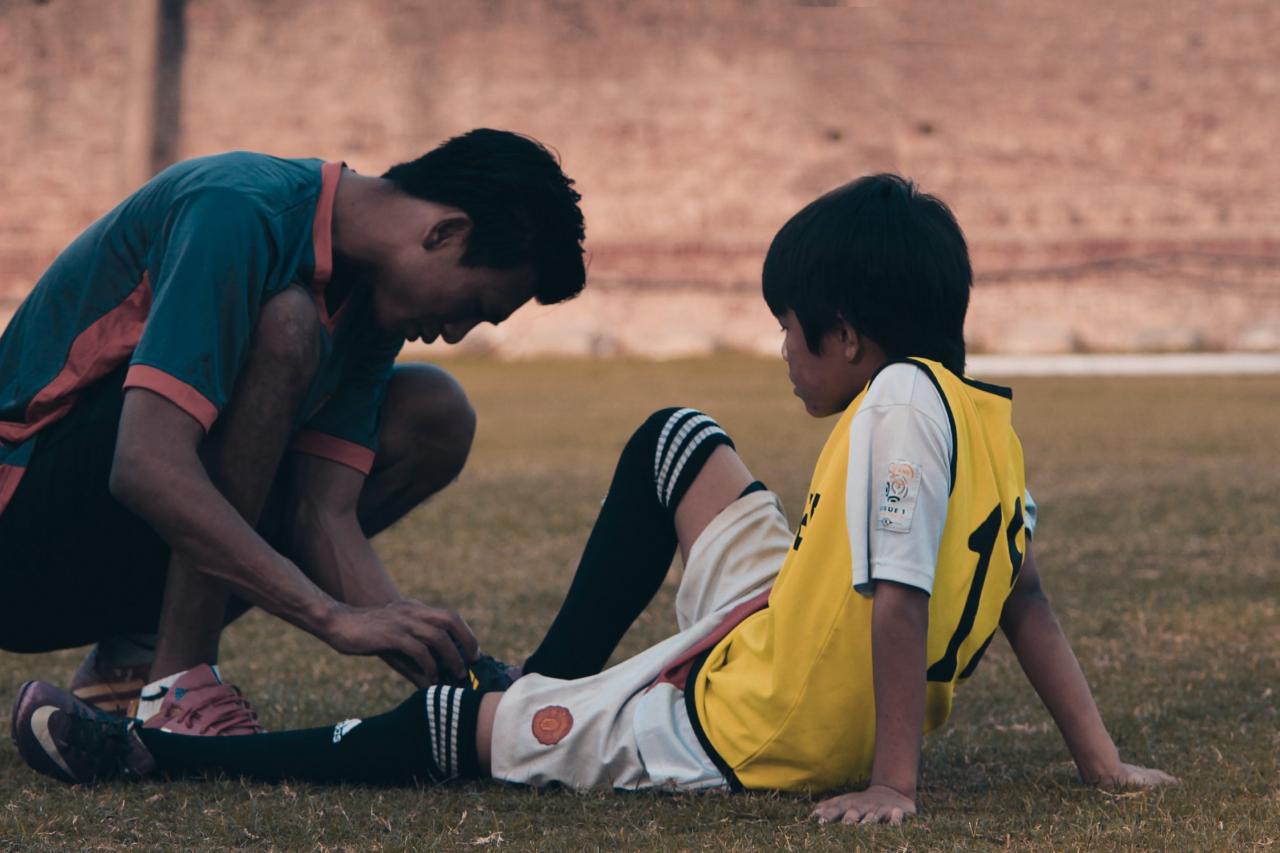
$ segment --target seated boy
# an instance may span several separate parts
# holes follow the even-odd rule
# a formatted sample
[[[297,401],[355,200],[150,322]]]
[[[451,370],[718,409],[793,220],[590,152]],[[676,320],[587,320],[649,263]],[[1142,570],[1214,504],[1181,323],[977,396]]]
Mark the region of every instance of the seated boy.
[[[822,820],[898,822],[914,811],[921,737],[948,717],[956,684],[971,675],[998,627],[1004,630],[1026,674],[1056,720],[1086,784],[1155,785],[1176,781],[1162,772],[1123,764],[1041,586],[1032,551],[1021,447],[1012,427],[1010,391],[965,378],[963,326],[972,279],[963,234],[945,205],[894,175],[860,179],[815,201],[790,220],[773,241],[764,266],[764,296],[784,332],[783,354],[795,392],[811,416],[840,415],[817,463],[798,529],[790,529],[775,496],[752,478],[718,423],[694,409],[667,409],[649,418],[628,441],[562,610],[520,677],[503,692],[439,685],[420,691],[389,714],[324,728],[240,737],[202,738],[143,728],[95,713],[50,684],[25,685],[14,708],[14,738],[31,766],[56,778],[84,783],[120,775],[222,773],[319,781],[443,781],[487,776],[518,783],[620,788],[830,790],[869,781],[869,788],[822,801],[814,813]],[[676,601],[678,634],[611,668],[601,670],[621,637],[658,589],[678,546],[685,566]]]

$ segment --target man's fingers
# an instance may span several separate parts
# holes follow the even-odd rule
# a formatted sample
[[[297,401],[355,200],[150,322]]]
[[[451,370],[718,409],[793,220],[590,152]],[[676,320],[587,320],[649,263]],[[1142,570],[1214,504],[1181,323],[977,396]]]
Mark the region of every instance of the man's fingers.
[[[463,677],[466,673],[466,668],[459,651],[450,634],[443,629],[432,625],[419,625],[414,627],[413,632],[416,637],[423,642],[444,669],[456,677]]]
[[[465,661],[473,660],[478,656],[479,650],[478,640],[463,618],[456,612],[441,608],[430,608],[418,601],[412,600],[404,603],[408,609],[408,614],[415,622],[428,624],[447,633],[451,639],[452,644],[460,650],[461,658]],[[461,670],[454,674],[463,675],[466,670]]]
[[[480,643],[465,620],[457,613],[450,610],[435,610],[430,612],[436,625],[445,630],[453,640],[454,645],[461,649],[463,658],[469,661],[474,661],[480,652]]]
[[[419,670],[421,678],[425,679],[427,684],[435,684],[439,680],[437,664],[429,648],[410,636],[404,636],[401,641],[399,647],[401,651]]]
[[[391,651],[381,655],[382,659],[394,670],[417,688],[429,687],[434,682],[428,679],[426,675],[420,671],[415,663],[398,651]]]

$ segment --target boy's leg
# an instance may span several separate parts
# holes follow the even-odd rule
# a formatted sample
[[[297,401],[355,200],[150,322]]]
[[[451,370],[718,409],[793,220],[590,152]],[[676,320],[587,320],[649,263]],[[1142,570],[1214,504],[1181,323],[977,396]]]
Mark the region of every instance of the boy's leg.
[[[406,784],[413,782],[435,783],[484,777],[488,772],[493,712],[501,693],[483,694],[464,688],[437,686],[418,691],[392,711],[362,720],[348,720],[332,726],[254,735],[206,738],[138,728],[137,734],[152,755],[160,772],[175,777],[220,773],[232,776],[244,776],[271,782],[286,779],[320,783]]]
[[[580,678],[600,671],[630,625],[650,602],[666,577],[677,545],[686,559],[698,536],[716,515],[752,485],[751,475],[734,450],[732,441],[715,420],[697,410],[669,408],[654,413],[638,428],[622,451],[606,498],[591,533],[565,601],[543,641],[525,663],[524,671],[560,678]]]
[[[436,783],[487,776],[493,710],[501,694],[483,694],[469,689],[437,686],[418,691],[393,711],[363,720],[347,720],[332,726],[267,734],[203,737],[138,727],[136,723],[96,711],[61,688],[43,682],[29,682],[22,687],[12,709],[11,731],[20,754],[32,768],[65,782],[85,784],[158,771],[176,777],[218,773],[274,781],[287,778],[320,783],[348,782],[378,784],[401,784],[416,781]],[[483,733],[479,729],[482,709],[487,719]]]

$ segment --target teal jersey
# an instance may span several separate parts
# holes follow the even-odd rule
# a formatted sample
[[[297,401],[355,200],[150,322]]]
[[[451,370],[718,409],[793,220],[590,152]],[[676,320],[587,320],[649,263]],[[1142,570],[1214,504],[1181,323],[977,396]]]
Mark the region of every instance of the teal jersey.
[[[165,397],[209,429],[228,403],[247,356],[260,309],[273,296],[295,283],[312,293],[324,326],[321,360],[297,420],[294,449],[330,458],[367,473],[373,462],[381,404],[402,339],[378,334],[362,294],[354,294],[331,312],[324,296],[332,271],[332,213],[343,164],[237,152],[186,161],[164,171],[83,232],[56,259],[21,306],[0,340],[0,513],[11,498],[44,429],[69,413],[84,390],[127,364],[125,387],[142,387]]]

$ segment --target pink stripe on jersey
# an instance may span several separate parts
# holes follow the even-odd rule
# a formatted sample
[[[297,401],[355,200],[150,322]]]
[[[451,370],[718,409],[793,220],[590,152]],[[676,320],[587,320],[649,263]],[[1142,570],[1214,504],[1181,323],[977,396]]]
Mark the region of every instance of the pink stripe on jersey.
[[[684,691],[694,660],[701,654],[717,645],[734,628],[751,615],[765,608],[772,590],[772,586],[730,610],[712,632],[683,653],[663,670],[650,686],[662,683],[671,684]]]
[[[2,513],[12,498],[26,469],[19,466],[0,464],[0,513]]]
[[[328,459],[350,467],[366,475],[371,471],[375,457],[375,452],[361,445],[319,432],[310,430],[300,432],[295,438],[291,446],[292,451]]]
[[[122,303],[96,320],[75,338],[68,351],[63,367],[55,377],[30,400],[24,415],[24,422],[0,422],[0,440],[13,443],[21,443],[64,416],[71,410],[79,393],[85,388],[107,375],[130,356],[141,336],[151,305],[151,285],[145,272],[141,281]]]
[[[207,433],[219,414],[216,405],[192,386],[185,382],[158,368],[143,364],[135,364],[130,367],[123,384],[123,388],[142,388],[153,392],[165,398],[180,408],[200,423]]]
[[[314,260],[314,271],[312,279],[312,290],[323,324],[332,332],[337,322],[338,314],[330,315],[325,299],[325,288],[331,278],[333,270],[332,239],[332,225],[334,202],[344,163],[340,162],[327,162],[321,167],[322,184],[312,227],[312,237]]]

